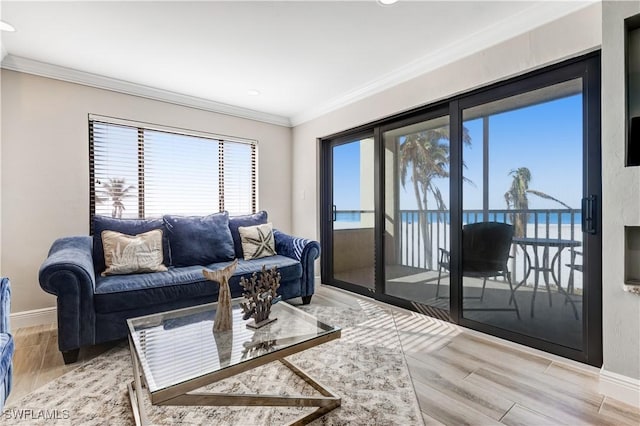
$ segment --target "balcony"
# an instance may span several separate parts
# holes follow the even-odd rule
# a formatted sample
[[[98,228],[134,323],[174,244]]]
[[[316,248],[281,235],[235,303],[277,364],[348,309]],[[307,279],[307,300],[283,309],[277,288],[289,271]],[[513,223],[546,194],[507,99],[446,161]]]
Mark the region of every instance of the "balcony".
[[[513,239],[530,238],[547,241],[547,245],[536,247],[518,244],[512,244],[509,266],[514,286],[521,284],[515,293],[522,321],[517,321],[515,313],[500,309],[514,306],[509,303],[511,294],[504,278],[487,281],[483,299],[479,299],[482,292],[482,279],[463,277],[463,308],[470,311],[465,316],[499,326],[508,320],[510,329],[521,329],[532,335],[547,336],[552,322],[562,321],[573,330],[563,330],[564,339],[573,335],[577,346],[580,340],[582,308],[583,278],[581,270],[582,256],[581,210],[570,209],[506,210],[463,210],[463,224],[490,221],[510,223],[519,215],[522,225]],[[424,305],[449,310],[449,276],[447,271],[442,272],[437,297],[438,277],[438,256],[440,247],[450,251],[450,211],[431,210],[423,212],[416,210],[399,210],[397,219],[385,217],[385,293]],[[338,279],[375,290],[374,264],[375,254],[374,212],[370,211],[336,211],[334,226],[334,275]],[[542,268],[546,257],[546,268],[555,270],[538,273],[538,287],[535,292],[536,270],[530,271],[530,265]],[[571,241],[571,245],[554,246],[559,241]],[[488,309],[476,312],[472,309]],[[572,339],[567,342],[572,347]]]

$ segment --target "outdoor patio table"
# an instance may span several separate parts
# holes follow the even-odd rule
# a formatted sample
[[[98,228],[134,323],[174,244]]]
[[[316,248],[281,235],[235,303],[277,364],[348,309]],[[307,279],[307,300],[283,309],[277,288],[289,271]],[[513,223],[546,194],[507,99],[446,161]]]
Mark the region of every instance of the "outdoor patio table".
[[[566,300],[571,304],[575,318],[579,318],[577,310],[574,302],[562,287],[555,272],[557,263],[559,268],[559,258],[563,249],[567,247],[577,247],[581,245],[581,241],[546,238],[537,238],[517,237],[512,239],[512,242],[519,245],[523,250],[526,259],[525,263],[528,267],[525,276],[522,281],[517,284],[514,291],[525,283],[532,271],[535,271],[534,288],[531,303],[531,317],[534,317],[534,306],[536,294],[539,282],[539,276],[542,272],[544,282],[546,286],[549,298],[549,306],[552,306],[552,301],[549,278],[549,272],[560,294],[564,295]],[[550,260],[550,247],[557,248],[556,252]],[[527,249],[528,246],[532,247],[533,255],[533,261]]]

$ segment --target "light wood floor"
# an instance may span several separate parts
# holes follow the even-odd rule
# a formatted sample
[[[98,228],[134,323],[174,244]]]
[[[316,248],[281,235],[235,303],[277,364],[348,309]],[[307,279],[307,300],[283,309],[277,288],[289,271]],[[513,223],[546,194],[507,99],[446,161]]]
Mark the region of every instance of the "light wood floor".
[[[388,306],[394,311],[395,324],[425,425],[559,425],[640,425],[640,410],[599,394],[597,369],[477,333],[419,314]],[[16,350],[14,361],[14,386],[8,404],[31,391],[111,348],[113,344],[97,346],[81,352],[79,362],[65,367],[57,347],[57,332],[54,324],[20,329],[15,332]],[[321,285],[311,304],[331,306],[351,306],[359,304],[356,296]]]

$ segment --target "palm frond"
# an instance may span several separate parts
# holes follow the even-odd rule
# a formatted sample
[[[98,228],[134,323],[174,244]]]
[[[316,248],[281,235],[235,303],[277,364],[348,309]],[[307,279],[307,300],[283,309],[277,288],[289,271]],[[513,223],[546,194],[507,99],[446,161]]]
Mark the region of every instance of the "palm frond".
[[[527,193],[530,193],[544,199],[546,199],[554,201],[562,205],[568,209],[571,209],[571,207],[565,203],[556,198],[545,193],[540,191],[529,189],[527,189]]]

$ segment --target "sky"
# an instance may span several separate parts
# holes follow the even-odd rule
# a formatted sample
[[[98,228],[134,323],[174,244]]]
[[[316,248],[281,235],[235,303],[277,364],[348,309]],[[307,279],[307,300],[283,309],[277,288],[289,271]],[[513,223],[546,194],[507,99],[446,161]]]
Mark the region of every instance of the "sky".
[[[543,192],[560,200],[574,208],[579,208],[582,195],[582,95],[580,94],[489,116],[489,209],[507,209],[504,195],[511,185],[510,171],[520,167],[528,167],[532,176],[529,188]],[[334,147],[334,202],[339,210],[360,210],[360,158],[359,143],[350,143]],[[482,209],[482,163],[482,118],[463,122],[472,139],[471,146],[463,148],[463,159],[466,165],[463,175],[475,184],[463,184],[463,209]],[[401,188],[400,199],[400,209],[418,209],[411,181],[407,179],[406,188]],[[529,208],[563,208],[560,204],[529,195]],[[438,186],[449,207],[449,179],[438,179],[433,182]],[[431,198],[428,208],[434,208],[435,203]],[[369,180],[366,184],[373,185],[373,172]]]

